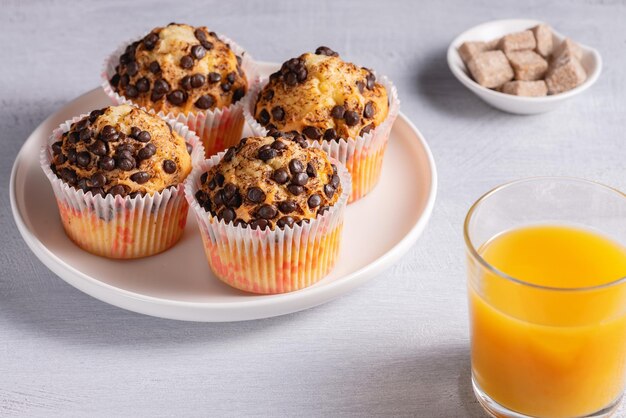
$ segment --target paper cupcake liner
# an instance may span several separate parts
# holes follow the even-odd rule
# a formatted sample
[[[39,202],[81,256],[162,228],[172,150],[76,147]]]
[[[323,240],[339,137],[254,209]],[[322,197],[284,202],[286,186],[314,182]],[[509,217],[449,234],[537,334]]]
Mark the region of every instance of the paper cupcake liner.
[[[230,147],[238,144],[241,138],[244,124],[243,105],[245,98],[256,85],[260,79],[253,59],[244,49],[230,39],[222,35],[218,35],[219,39],[230,45],[234,53],[242,57],[242,68],[248,80],[248,90],[245,96],[236,103],[224,108],[212,110],[200,110],[186,114],[170,112],[166,115],[162,110],[156,114],[162,117],[172,119],[185,124],[199,136],[204,146],[206,158],[211,156]],[[130,40],[119,46],[105,61],[102,73],[102,87],[107,95],[117,104],[129,104],[140,107],[131,100],[118,94],[108,80],[115,74],[115,68],[119,62],[119,58],[130,43],[143,38],[143,37]],[[141,107],[145,111],[154,114],[154,110]]]
[[[185,194],[199,225],[206,255],[211,269],[220,280],[237,289],[260,294],[274,294],[295,291],[312,285],[327,275],[335,265],[340,248],[344,213],[351,188],[351,179],[347,169],[336,160],[331,160],[336,164],[343,189],[342,194],[334,206],[315,219],[290,227],[262,230],[228,224],[207,212],[196,202],[195,194],[201,185],[200,176],[220,161],[224,153],[221,153],[195,167],[185,182]]]
[[[345,165],[352,177],[352,192],[348,203],[351,203],[363,197],[375,187],[380,177],[384,155],[392,126],[398,115],[400,103],[396,88],[386,76],[377,76],[377,80],[385,87],[389,100],[389,109],[388,114],[384,121],[373,130],[366,134],[353,139],[327,140],[307,140],[312,147],[324,150],[328,155]],[[267,83],[268,79],[262,79],[249,93],[244,101],[244,116],[253,133],[259,136],[266,136],[269,131],[254,119],[254,111],[259,93]]]
[[[182,183],[151,195],[133,197],[108,194],[104,197],[77,189],[67,184],[54,174],[50,166],[52,159],[51,144],[60,140],[63,133],[69,131],[71,124],[89,115],[81,115],[65,122],[56,129],[40,152],[40,164],[52,186],[58,206],[62,223],[69,238],[84,250],[97,255],[117,259],[131,259],[153,255],[168,249],[178,242],[185,228],[188,210],[188,204],[184,196],[184,187]],[[201,141],[185,124],[171,120],[167,120],[173,130],[180,134],[193,148],[191,156],[192,168],[204,160],[204,151]]]

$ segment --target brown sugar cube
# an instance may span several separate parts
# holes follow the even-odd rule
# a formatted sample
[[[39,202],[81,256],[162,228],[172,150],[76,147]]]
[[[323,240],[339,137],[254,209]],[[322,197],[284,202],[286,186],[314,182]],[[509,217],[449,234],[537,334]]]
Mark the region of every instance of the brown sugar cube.
[[[522,51],[513,51],[506,54],[514,71],[516,80],[529,81],[538,80],[543,78],[548,68],[548,62],[538,54],[533,51],[527,50]]]
[[[501,49],[505,52],[530,49],[531,50],[535,49],[536,43],[535,36],[531,30],[528,30],[520,32],[514,33],[504,36],[500,41],[499,45],[499,49]]]
[[[578,60],[581,60],[583,55],[583,51],[581,47],[576,43],[569,38],[566,38],[556,49],[554,52],[554,56],[555,60],[568,57],[572,57]]]
[[[501,89],[503,93],[520,96],[534,97],[543,96],[547,96],[547,87],[545,81],[541,80],[536,81],[511,81],[504,84]]]
[[[536,50],[540,55],[544,57],[548,57],[552,53],[553,49],[553,37],[551,28],[546,24],[541,24],[536,26],[531,29],[535,37],[536,43]]]
[[[561,57],[552,64],[548,72],[545,80],[547,85],[549,94],[558,94],[572,89],[583,83],[587,77],[586,73],[579,60],[573,57]]]
[[[489,88],[493,88],[498,87],[513,78],[514,72],[505,55],[502,51],[487,51],[478,55],[468,63],[468,68],[475,81],[482,86]]]
[[[458,49],[459,54],[461,57],[464,63],[468,64],[467,63],[476,56],[487,49],[487,43],[479,41],[473,41],[469,42],[464,42]]]

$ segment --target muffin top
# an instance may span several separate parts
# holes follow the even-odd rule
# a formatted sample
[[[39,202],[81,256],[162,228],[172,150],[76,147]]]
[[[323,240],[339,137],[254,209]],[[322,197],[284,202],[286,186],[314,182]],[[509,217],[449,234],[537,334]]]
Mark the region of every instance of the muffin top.
[[[342,193],[342,187],[336,166],[331,163],[323,151],[307,147],[307,143],[301,138],[287,135],[279,137],[251,137],[242,139],[238,146],[230,148],[219,163],[201,176],[201,186],[195,196],[199,204],[207,211],[228,223],[234,221],[235,225],[249,225],[253,228],[269,229],[282,228],[315,218],[337,202]]]
[[[110,194],[134,197],[139,194],[153,194],[183,181],[191,170],[190,150],[182,136],[172,131],[171,126],[162,119],[130,105],[120,105],[92,111],[90,115],[72,124],[70,130],[62,135],[61,140],[51,145],[53,156],[51,168],[56,175],[69,185],[84,191],[102,195]]]
[[[226,107],[238,101],[245,95],[248,86],[246,77],[241,67],[241,58],[232,51],[229,45],[219,39],[214,32],[209,32],[207,28],[173,23],[165,27],[154,29],[141,40],[131,43],[120,57],[116,72],[110,82],[116,92],[142,107],[175,114],[217,109]]]
[[[369,70],[344,61],[339,57],[337,53],[326,47],[319,47],[314,54],[306,53],[297,58],[290,59],[284,63],[279,71],[271,75],[268,83],[259,94],[254,113],[257,121],[270,130],[274,128],[284,132],[296,131],[313,140],[333,140],[355,138],[368,132],[383,122],[388,112],[388,99],[386,89],[376,81],[375,75]]]

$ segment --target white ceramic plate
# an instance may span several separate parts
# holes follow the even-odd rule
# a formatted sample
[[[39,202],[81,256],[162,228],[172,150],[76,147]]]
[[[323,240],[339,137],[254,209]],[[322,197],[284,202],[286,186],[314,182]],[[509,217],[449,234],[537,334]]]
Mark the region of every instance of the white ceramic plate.
[[[79,97],[48,118],[29,136],[18,155],[12,170],[10,187],[11,203],[15,221],[25,241],[37,257],[49,268],[69,284],[98,299],[116,306],[144,314],[172,319],[209,322],[250,320],[280,315],[306,309],[326,302],[345,293],[380,273],[399,259],[415,242],[425,227],[433,210],[437,184],[435,165],[430,151],[422,135],[404,115],[400,114],[393,127],[381,179],[375,190],[347,209],[341,253],[337,264],[330,275],[312,287],[292,293],[276,295],[251,295],[231,288],[214,277],[207,263],[195,219],[189,215],[184,236],[175,247],[159,255],[138,260],[118,261],[97,257],[82,250],[67,239],[61,224],[52,190],[38,163],[39,149],[53,129],[68,118],[111,104],[101,89],[95,89]],[[276,65],[266,64],[265,69],[269,72],[275,69]]]
[[[457,50],[460,45],[467,41],[487,41],[502,37],[507,34],[525,30],[545,22],[525,19],[508,19],[488,22],[472,28],[466,31],[453,40],[447,51],[447,59],[450,70],[460,82],[490,105],[504,111],[517,114],[533,114],[542,113],[553,110],[566,100],[578,95],[593,85],[601,73],[602,65],[602,60],[598,51],[592,48],[579,43],[583,50],[583,56],[581,63],[587,74],[587,80],[578,87],[563,93],[541,97],[524,97],[506,94],[480,86],[471,77]],[[553,29],[553,38],[556,46],[566,37]],[[577,34],[571,34],[570,38],[577,41]]]

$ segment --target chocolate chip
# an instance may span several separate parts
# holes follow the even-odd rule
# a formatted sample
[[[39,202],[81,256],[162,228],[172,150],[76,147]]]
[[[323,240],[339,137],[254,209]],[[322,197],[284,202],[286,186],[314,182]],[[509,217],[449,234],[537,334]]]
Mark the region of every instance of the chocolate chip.
[[[190,79],[190,83],[191,87],[195,88],[199,88],[200,87],[204,84],[206,80],[204,75],[200,74],[194,74]]]
[[[359,134],[361,136],[362,136],[368,133],[374,129],[374,125],[375,124],[371,123],[362,128]]]
[[[136,86],[137,90],[142,93],[148,92],[150,89],[150,82],[147,77],[142,77],[137,81]]]
[[[246,195],[249,200],[254,203],[261,203],[265,200],[266,196],[262,189],[258,187],[253,187],[249,188]]]
[[[340,179],[338,175],[337,174],[333,174],[332,178],[331,176],[331,180],[330,184],[334,187],[336,188],[338,187],[340,183]]]
[[[179,82],[180,87],[186,90],[191,90],[192,88],[191,81],[191,77],[189,76],[184,76]]]
[[[283,228],[286,226],[291,227],[294,225],[295,221],[293,217],[289,216],[284,216],[277,220],[276,224],[279,228]]]
[[[133,159],[125,158],[122,158],[118,159],[117,164],[116,164],[118,168],[124,171],[129,171],[135,168],[135,160]]]
[[[207,193],[202,190],[198,190],[194,195],[199,204],[202,206],[209,200],[209,196]]]
[[[151,94],[150,99],[151,101],[156,102],[163,98],[165,94],[166,93],[160,93],[153,90]]]
[[[269,220],[273,218],[277,215],[278,212],[276,208],[272,205],[266,204],[262,204],[257,211],[257,214],[260,218],[264,219]]]
[[[69,143],[74,144],[78,143],[80,141],[80,137],[78,132],[77,131],[73,131],[68,134],[68,138],[67,138]]]
[[[178,106],[182,104],[186,101],[186,94],[184,91],[177,89],[166,95],[168,102],[176,106]]]
[[[55,164],[59,165],[64,164],[67,159],[64,154],[58,154],[54,156],[52,167],[53,165],[53,168]]]
[[[143,42],[144,48],[147,50],[153,50],[156,44],[159,39],[159,35],[157,35],[157,34],[153,32],[144,37]]]
[[[322,200],[321,196],[318,194],[313,194],[308,198],[307,203],[310,208],[314,208],[319,206],[321,204]]]
[[[272,148],[278,151],[279,151],[283,150],[287,148],[287,146],[284,142],[279,140],[275,140],[271,145]]]
[[[181,68],[185,69],[189,69],[193,67],[194,63],[194,61],[192,57],[188,55],[186,55],[181,58],[180,63]]]
[[[285,83],[289,86],[294,86],[297,84],[298,80],[297,76],[295,73],[291,72],[285,76]]]
[[[61,178],[66,182],[70,184],[75,184],[77,180],[77,175],[75,171],[67,167],[66,167],[61,170]]]
[[[310,162],[307,164],[306,172],[309,177],[316,177],[317,175],[317,171],[314,165]]]
[[[141,131],[136,137],[136,141],[137,140],[144,143],[149,142],[151,139],[151,134],[147,131],[143,130],[145,131]]]
[[[162,95],[166,94],[170,90],[170,86],[168,82],[162,78],[158,79],[154,82],[153,92]]]
[[[140,171],[130,176],[130,179],[136,183],[140,184],[144,184],[145,183],[149,180],[151,176],[146,172]]]
[[[113,158],[109,156],[104,156],[102,157],[101,157],[98,163],[98,167],[103,170],[108,171],[112,171],[115,167],[115,162]]]
[[[324,186],[324,192],[326,196],[330,199],[333,197],[336,191],[335,187],[329,184],[328,184]]]
[[[302,162],[296,159],[292,159],[289,163],[289,167],[290,171],[293,175],[304,172],[304,166]]]
[[[207,34],[200,28],[196,28],[194,31],[194,35],[198,41],[206,40],[207,38]]]
[[[213,49],[214,45],[213,43],[207,40],[200,40],[200,43],[205,50],[208,51],[209,51]]]
[[[167,159],[169,160],[163,160],[163,170],[168,174],[172,174],[176,171],[177,167],[175,162],[172,160]],[[205,175],[207,174],[205,173],[204,173]]]
[[[357,81],[356,84],[358,89],[361,94],[363,94],[365,90],[365,83],[362,81]]]
[[[280,106],[275,106],[277,107],[272,108],[271,112],[272,116],[275,121],[280,121],[284,120],[285,114],[285,113],[282,107]]]
[[[191,48],[191,55],[197,59],[199,60],[203,58],[206,54],[206,52],[205,48],[201,45],[196,45]]]
[[[287,171],[283,168],[279,168],[273,172],[271,177],[276,183],[280,184],[284,184],[288,181],[289,175]]]
[[[91,156],[89,152],[83,151],[78,153],[76,157],[76,161],[78,165],[84,168],[88,167],[91,161]]]
[[[262,97],[266,100],[268,101],[272,99],[274,96],[274,90],[270,89],[266,89],[268,90],[264,90],[263,95]]]
[[[373,117],[375,112],[374,109],[374,105],[372,101],[368,101],[370,102],[367,102],[364,108],[363,117],[368,119]]]
[[[289,200],[285,200],[287,201],[280,202],[278,206],[280,212],[285,213],[283,214],[288,214],[296,210],[297,209],[297,205],[295,201]]]
[[[120,81],[120,75],[115,73],[109,81],[112,86],[117,87]]]
[[[109,193],[113,195],[113,196],[120,195],[124,196],[127,192],[127,191],[124,185],[119,185],[119,184],[114,186],[109,189]]]
[[[205,172],[200,176],[200,180],[202,184],[205,184],[208,178],[208,172]]]
[[[141,133],[141,129],[140,129],[137,127],[133,126],[132,128],[131,126],[130,137],[136,139],[137,139],[137,136]],[[104,134],[104,130],[103,128],[103,132]]]
[[[360,118],[358,113],[355,111],[346,111],[344,115],[344,119],[345,121],[348,126],[354,126],[359,123]]]
[[[367,87],[369,90],[373,90],[375,88],[375,84],[376,78],[374,74],[370,71],[368,70],[369,72],[366,78]]]
[[[58,141],[54,143],[53,143],[51,147],[52,150],[54,155],[56,155],[61,154],[62,150],[62,141]]]
[[[219,212],[218,217],[226,223],[232,222],[236,217],[236,213],[233,209],[229,208],[224,208]]]
[[[119,60],[120,64],[125,65],[126,65],[132,61],[133,59],[134,61],[134,57],[131,57],[131,56],[128,52],[124,52],[119,58]]]
[[[238,102],[240,100],[245,96],[245,92],[246,92],[244,87],[239,87],[233,92],[232,101],[234,103]]]
[[[318,209],[318,214],[321,215],[325,213],[326,211],[330,209],[330,207],[328,206],[323,206]]]
[[[104,156],[107,152],[106,145],[103,141],[99,140],[96,140],[93,144],[88,147],[88,150],[94,154],[98,156]]]
[[[77,155],[76,150],[74,149],[69,149],[67,152],[67,158],[70,162],[71,163],[76,163]]]
[[[299,185],[294,184],[290,184],[292,185],[287,186],[288,191],[292,194],[297,196],[298,195],[302,194],[304,191],[304,187]]]
[[[320,138],[322,134],[320,130],[316,127],[312,126],[308,126],[303,129],[302,133],[307,137],[311,139],[316,140]]]
[[[149,71],[153,73],[153,74],[157,74],[161,72],[160,64],[156,61],[152,61],[149,65]]]
[[[329,141],[337,139],[337,133],[335,129],[331,128],[330,128],[326,130],[323,136],[323,139]]]
[[[186,144],[186,149],[188,153],[189,154],[191,155],[193,150],[193,146],[191,144],[187,143]]]
[[[270,120],[270,116],[268,111],[266,109],[262,109],[259,113],[258,117],[257,119],[260,124],[265,126],[266,125],[268,124]]]
[[[106,183],[106,178],[103,173],[99,172],[95,172],[91,177],[89,183],[91,188],[92,187],[103,187]]]
[[[256,219],[252,221],[249,224],[252,229],[257,229],[263,230],[267,228],[269,224],[269,222],[267,220],[263,219]]]
[[[221,76],[219,73],[215,72],[210,72],[208,75],[208,79],[209,83],[216,83],[220,81],[221,80]]]
[[[215,99],[210,95],[203,95],[195,102],[195,106],[201,109],[208,109],[212,107],[215,102]]]
[[[88,190],[93,194],[93,196],[99,195],[104,197],[105,194],[104,190],[100,187],[92,187]]]
[[[131,84],[129,84],[126,88],[125,96],[130,98],[134,98],[138,97],[139,93],[137,87]]]
[[[344,118],[345,110],[344,106],[338,105],[337,105],[333,107],[331,111],[331,116],[336,119],[342,119]]]
[[[277,156],[278,152],[269,145],[263,145],[258,151],[257,156],[260,160],[265,161],[271,160]]]
[[[309,178],[307,174],[303,172],[301,172],[292,176],[291,183],[296,185],[303,186],[308,182]]]
[[[225,179],[224,175],[223,174],[218,172],[218,173],[215,174],[215,181],[216,181],[218,186],[221,187],[223,186]]]
[[[156,152],[156,147],[151,143],[148,144],[138,151],[137,158],[140,160],[144,160],[149,158],[153,156]]]
[[[130,78],[128,74],[121,75],[119,85],[124,88],[129,84],[130,80]]]
[[[139,69],[139,66],[136,61],[132,61],[126,66],[126,70],[129,75],[132,76],[136,75]]]
[[[220,86],[223,92],[229,92],[231,90],[232,86],[232,84],[225,82],[226,83],[222,83]]]
[[[324,55],[328,56],[337,57],[339,56],[339,54],[331,49],[325,46],[320,46],[315,50],[315,54],[318,55]]]

